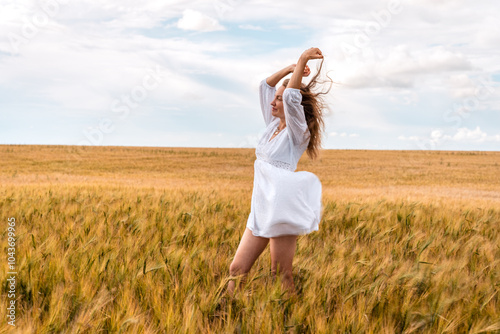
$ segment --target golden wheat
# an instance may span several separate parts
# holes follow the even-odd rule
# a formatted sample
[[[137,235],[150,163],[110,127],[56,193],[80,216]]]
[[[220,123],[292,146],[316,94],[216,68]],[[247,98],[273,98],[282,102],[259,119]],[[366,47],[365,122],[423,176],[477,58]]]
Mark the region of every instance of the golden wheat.
[[[281,289],[280,282],[271,279],[269,251],[264,252],[254,266],[244,286],[231,299],[223,293],[229,274],[229,266],[245,227],[250,208],[255,152],[249,149],[41,146],[2,145],[0,149],[0,220],[6,224],[8,217],[16,217],[17,297],[16,329],[2,322],[0,332],[37,333],[94,333],[98,332],[157,333],[500,333],[500,152],[371,151],[324,150],[319,161],[312,162],[303,157],[297,169],[313,171],[322,181],[324,213],[319,231],[299,237],[293,272],[298,296],[288,296]],[[5,314],[7,303],[7,267],[3,265],[0,272],[2,291],[1,308]],[[7,253],[7,236],[3,231],[1,248]]]

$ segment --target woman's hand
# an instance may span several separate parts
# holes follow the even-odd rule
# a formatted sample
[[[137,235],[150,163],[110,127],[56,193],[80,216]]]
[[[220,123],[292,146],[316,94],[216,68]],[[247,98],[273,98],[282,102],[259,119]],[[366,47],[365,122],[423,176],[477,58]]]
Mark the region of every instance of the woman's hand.
[[[303,72],[303,77],[307,77],[311,72],[310,68],[309,68],[306,64]],[[291,64],[289,68],[290,68],[290,73],[293,73],[296,67],[296,64]]]
[[[302,77],[310,74],[310,70],[308,66],[307,67],[307,62],[311,59],[322,59],[323,57],[321,50],[317,48],[310,48],[303,52],[298,61],[296,67],[294,67],[294,71],[288,83],[287,88],[291,88],[300,89]]]
[[[321,50],[318,48],[316,48],[312,47],[312,48],[305,50],[300,57],[307,61],[313,59],[322,59],[323,57]]]
[[[310,67],[309,69],[308,65],[306,65],[304,70],[303,77],[305,77],[309,76],[309,75],[311,72]]]

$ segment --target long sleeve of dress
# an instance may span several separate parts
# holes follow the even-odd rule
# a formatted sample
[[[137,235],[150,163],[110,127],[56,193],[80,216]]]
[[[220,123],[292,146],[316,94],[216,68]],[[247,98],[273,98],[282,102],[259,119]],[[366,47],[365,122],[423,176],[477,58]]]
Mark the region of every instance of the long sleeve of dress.
[[[286,88],[283,93],[284,111],[286,120],[286,124],[288,129],[288,133],[292,142],[294,146],[302,145],[308,138],[309,140],[310,133],[308,129],[303,106],[301,105],[302,99],[302,94],[300,93],[300,89],[290,88]]]
[[[265,78],[260,84],[259,90],[261,109],[264,119],[266,126],[267,126],[272,122],[275,117],[272,115],[271,110],[272,108],[270,104],[274,98],[276,91],[276,87],[272,87],[267,83]]]

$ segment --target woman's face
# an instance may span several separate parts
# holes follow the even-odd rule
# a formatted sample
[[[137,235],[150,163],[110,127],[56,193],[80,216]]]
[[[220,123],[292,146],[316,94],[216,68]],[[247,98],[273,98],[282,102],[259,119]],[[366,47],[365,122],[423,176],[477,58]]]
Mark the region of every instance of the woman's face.
[[[275,96],[272,102],[271,101],[272,111],[272,115],[279,118],[283,118],[285,117],[284,113],[283,102],[283,98],[282,100],[284,89],[285,91],[285,86],[281,85],[277,90],[275,94]]]

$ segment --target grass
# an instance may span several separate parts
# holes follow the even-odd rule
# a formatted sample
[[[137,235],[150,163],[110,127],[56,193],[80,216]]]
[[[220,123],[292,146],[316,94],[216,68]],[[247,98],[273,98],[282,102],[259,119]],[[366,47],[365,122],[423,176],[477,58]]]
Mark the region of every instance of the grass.
[[[500,333],[500,203],[499,152],[353,151],[325,150],[320,161],[312,162],[302,157],[298,169],[314,172],[322,180],[324,213],[319,231],[299,237],[294,262],[294,276],[298,296],[287,296],[270,276],[270,254],[266,250],[255,264],[243,289],[237,290],[235,298],[226,298],[223,289],[229,275],[229,265],[239,243],[249,213],[253,178],[254,150],[244,149],[37,146],[0,145],[0,220],[6,223],[8,217],[16,217],[17,300],[16,329],[2,321],[0,332],[37,333],[272,333]],[[0,270],[2,287],[1,310],[7,308],[7,268],[5,264]],[[2,247],[7,252],[7,237],[4,229]]]

